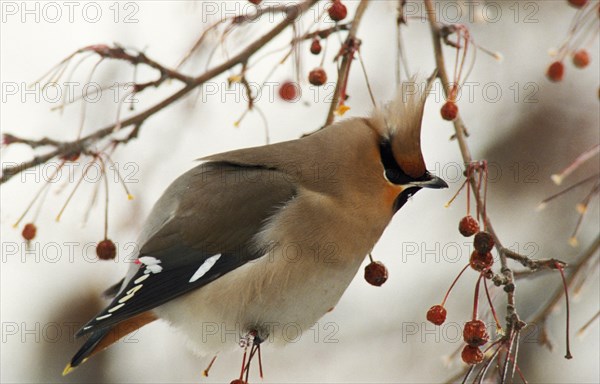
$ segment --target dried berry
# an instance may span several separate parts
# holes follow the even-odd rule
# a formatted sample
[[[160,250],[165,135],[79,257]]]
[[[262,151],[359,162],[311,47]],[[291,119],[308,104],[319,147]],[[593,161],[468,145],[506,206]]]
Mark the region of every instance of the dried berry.
[[[312,43],[310,45],[310,53],[314,54],[312,55],[318,55],[320,52],[321,54],[321,42],[319,42],[319,39],[314,39]]]
[[[442,107],[440,111],[441,115],[444,120],[451,121],[455,120],[458,114],[458,107],[455,102],[451,101],[447,101]]]
[[[310,83],[313,85],[320,86],[324,84],[327,80],[327,75],[324,69],[320,67],[319,67],[310,71],[309,76],[308,78]]]
[[[255,5],[259,5],[262,1],[263,0],[247,0],[251,3]]]
[[[579,8],[580,8],[586,5],[588,1],[589,0],[568,0],[568,3],[574,7]]]
[[[245,381],[241,379],[236,379],[230,382],[232,383],[229,384],[247,384],[246,381]]]
[[[573,58],[573,63],[575,67],[579,68],[583,68],[589,65],[590,61],[590,57],[588,52],[584,49],[581,49],[574,53]]]
[[[29,241],[36,237],[37,228],[34,223],[29,223],[24,226],[22,233],[22,237],[26,240]]]
[[[99,258],[103,260],[110,260],[115,258],[116,254],[116,247],[114,243],[109,239],[106,239],[97,244],[96,253],[98,257]]]
[[[287,81],[280,85],[278,92],[281,99],[290,102],[294,102],[298,99],[299,95],[299,88],[296,83],[291,81]]]
[[[492,266],[494,262],[492,254],[490,252],[484,253],[480,253],[474,250],[470,257],[470,261],[469,262],[471,267],[475,270],[480,272],[488,269]]]
[[[378,261],[373,261],[365,267],[364,276],[365,280],[370,284],[376,286],[381,286],[386,282],[388,277],[388,273],[387,269],[384,264]]]
[[[479,232],[479,224],[477,220],[473,217],[470,215],[466,215],[468,216],[463,217],[459,223],[459,231],[463,236],[468,237],[469,237]]]
[[[560,61],[556,61],[551,64],[548,68],[546,74],[547,78],[553,82],[557,82],[561,81],[564,75],[564,66],[562,62]]]
[[[466,343],[473,346],[480,346],[486,344],[489,340],[489,335],[487,331],[484,323],[480,320],[471,320],[465,324],[463,331],[463,338]]]
[[[347,9],[345,5],[339,0],[332,0],[332,4],[331,5],[328,9],[328,13],[330,17],[332,20],[337,22],[343,20],[347,15]]]
[[[466,345],[463,349],[461,356],[462,360],[467,364],[474,365],[479,363],[483,361],[484,356],[481,350],[477,347],[469,345]]]
[[[441,305],[433,305],[428,311],[426,317],[428,321],[436,325],[442,325],[445,321],[447,313],[446,309]]]
[[[495,243],[493,238],[488,232],[482,231],[476,234],[474,238],[474,247],[477,252],[484,254],[489,252],[494,248]]]
[[[310,52],[315,55],[317,55],[321,53],[322,47],[319,40],[315,38],[312,42],[310,48]]]

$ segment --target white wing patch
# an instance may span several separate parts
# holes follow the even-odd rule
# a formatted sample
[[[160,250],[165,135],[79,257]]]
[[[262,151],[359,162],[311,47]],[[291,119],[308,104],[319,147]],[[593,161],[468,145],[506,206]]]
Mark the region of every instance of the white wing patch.
[[[151,256],[143,256],[138,259],[140,263],[144,264],[146,267],[144,271],[144,274],[155,273],[153,274],[159,273],[161,272],[163,268],[159,265],[157,265],[161,263],[161,260]]]
[[[214,265],[219,259],[221,256],[221,254],[217,254],[206,259],[202,265],[198,268],[191,278],[190,277],[189,283],[192,283],[196,281],[206,274]]]

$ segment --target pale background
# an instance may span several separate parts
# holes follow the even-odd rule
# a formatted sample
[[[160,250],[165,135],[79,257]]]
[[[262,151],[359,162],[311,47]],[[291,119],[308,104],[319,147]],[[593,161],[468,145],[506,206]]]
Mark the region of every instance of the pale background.
[[[163,322],[156,322],[98,356],[65,378],[60,375],[65,364],[82,343],[71,339],[73,331],[105,305],[98,296],[102,290],[119,279],[127,268],[124,259],[154,201],[177,175],[193,166],[195,158],[221,151],[265,144],[263,123],[258,113],[250,113],[237,129],[234,124],[246,107],[239,88],[224,96],[225,75],[211,85],[217,94],[201,96],[196,93],[145,122],[140,137],[115,152],[122,172],[134,172],[129,187],[137,199],[128,203],[119,184],[111,184],[109,236],[119,244],[119,262],[95,262],[92,244],[103,237],[103,194],[85,226],[81,225],[94,188],[83,185],[59,224],[53,220],[74,185],[65,174],[49,194],[37,221],[38,235],[28,253],[18,231],[11,227],[35,194],[49,168],[33,171],[2,186],[1,347],[1,382],[140,382],[228,382],[238,375],[241,352],[220,355],[208,379],[200,376],[211,357],[198,358],[187,350],[182,339]],[[586,70],[576,70],[568,63],[566,78],[561,84],[550,84],[543,75],[550,58],[547,52],[562,41],[574,12],[564,1],[481,3],[493,22],[476,22],[471,29],[477,42],[504,55],[502,63],[480,53],[469,81],[474,83],[473,99],[458,102],[472,135],[469,142],[476,158],[487,157],[502,172],[490,186],[489,212],[502,239],[525,253],[535,250],[535,257],[557,257],[569,262],[599,233],[597,198],[584,221],[578,251],[566,243],[578,217],[573,207],[587,191],[583,189],[562,198],[538,214],[534,209],[542,199],[559,190],[548,179],[581,152],[598,142],[598,39],[590,47],[593,62]],[[423,322],[426,310],[440,300],[451,281],[468,259],[468,243],[455,229],[464,211],[464,194],[449,210],[442,207],[460,184],[456,171],[461,161],[456,143],[449,141],[452,125],[439,118],[440,98],[429,100],[423,127],[423,150],[429,168],[452,184],[445,192],[422,191],[401,210],[376,246],[373,255],[387,265],[391,277],[382,288],[371,287],[358,275],[334,311],[322,319],[316,329],[282,350],[264,347],[265,382],[386,383],[441,382],[453,375],[463,363],[455,359],[449,368],[443,360],[463,344],[456,328],[469,317],[476,274],[467,272],[449,301],[449,323],[440,330]],[[149,57],[173,67],[210,20],[250,9],[245,2],[208,3],[141,1],[127,3],[97,2],[87,6],[103,11],[99,21],[91,24],[81,14],[86,3],[77,2],[71,23],[66,5],[58,1],[63,16],[53,24],[54,13],[43,14],[45,3],[37,3],[39,20],[35,20],[36,1],[25,3],[35,14],[7,14],[7,3],[22,7],[24,3],[4,1],[1,29],[2,130],[26,137],[73,139],[80,119],[80,103],[66,109],[64,115],[49,110],[58,103],[24,92],[25,87],[74,50],[90,44],[113,43],[143,49]],[[574,360],[564,360],[564,300],[547,322],[555,351],[535,345],[536,334],[520,351],[520,366],[529,382],[600,382],[598,321],[581,338],[572,337]],[[394,94],[394,2],[376,1],[369,7],[359,33],[363,41],[362,52],[377,100],[387,100]],[[267,117],[272,142],[296,138],[322,125],[327,108],[322,91],[316,98],[304,80],[302,103],[287,104],[265,93],[258,104]],[[411,19],[405,39],[411,69],[427,75],[434,67],[428,25],[417,18]],[[550,296],[560,280],[555,273],[518,285],[518,309],[525,320]],[[598,264],[572,304],[572,334],[598,311]],[[349,84],[351,116],[366,115],[372,108],[360,69],[355,62]],[[104,102],[88,104],[85,133],[115,121],[117,106],[109,92]],[[132,80],[131,67],[121,62],[102,63],[92,79],[101,84]],[[265,20],[231,35],[230,51],[261,35],[270,24]],[[140,111],[179,87],[174,83],[138,95]],[[22,145],[2,150],[2,163],[29,160],[33,152]],[[470,14],[462,2],[448,2],[438,9],[441,17],[453,18],[457,9],[466,23]],[[281,52],[252,70],[250,79],[259,83],[280,56]],[[84,85],[96,58],[85,61],[71,79]],[[273,83],[294,77],[290,61],[274,72]],[[203,71],[208,48],[184,71],[194,75]],[[597,158],[569,181],[575,181],[598,171]],[[320,60],[306,53],[302,78]],[[413,16],[426,16],[420,2],[412,4]],[[134,23],[124,23],[124,16],[135,9]],[[332,35],[329,58],[340,42]],[[154,72],[140,72],[140,79],[153,79]],[[285,47],[289,32],[274,45]],[[328,58],[327,71],[334,80],[334,70]],[[532,89],[532,103],[522,103]],[[217,10],[214,16],[205,18],[207,10]],[[356,3],[347,1],[351,16]],[[492,84],[489,96],[481,92]],[[503,308],[501,295],[496,308]],[[207,47],[219,42],[213,37]]]

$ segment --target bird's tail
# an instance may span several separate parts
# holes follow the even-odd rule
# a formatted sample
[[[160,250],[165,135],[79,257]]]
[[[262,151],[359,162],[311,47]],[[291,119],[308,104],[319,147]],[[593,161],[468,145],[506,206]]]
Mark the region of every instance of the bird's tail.
[[[67,374],[91,357],[97,353],[105,349],[125,336],[137,330],[143,326],[157,319],[153,312],[147,311],[110,327],[98,329],[92,332],[90,336],[64,369],[63,376]]]

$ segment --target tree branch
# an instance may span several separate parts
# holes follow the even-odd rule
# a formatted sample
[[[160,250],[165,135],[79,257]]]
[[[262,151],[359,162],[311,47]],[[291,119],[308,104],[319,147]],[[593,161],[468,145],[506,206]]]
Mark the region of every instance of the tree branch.
[[[14,166],[3,167],[0,179],[0,184],[4,183],[17,174],[27,169],[44,163],[55,157],[75,152],[85,152],[91,144],[113,133],[116,129],[121,129],[130,126],[140,126],[146,119],[167,107],[207,81],[221,74],[235,66],[243,63],[266,44],[272,40],[288,27],[296,21],[297,17],[314,5],[319,0],[307,0],[299,4],[295,4],[287,7],[285,19],[260,38],[256,40],[238,54],[221,64],[196,77],[183,81],[186,85],[181,89],[157,104],[141,112],[122,121],[105,127],[87,136],[72,142],[56,142],[54,150],[46,154],[35,157],[31,160]],[[163,67],[152,61],[146,61],[153,63],[158,69]]]
[[[345,87],[347,80],[349,69],[354,53],[351,47],[360,45],[360,40],[358,40],[356,36],[361,20],[369,2],[368,0],[361,0],[358,6],[347,37],[342,46],[342,51],[345,47],[349,48],[342,55],[342,61],[338,70],[338,76],[334,92],[327,117],[324,126],[330,125],[334,119],[334,113],[340,100],[340,96]]]
[[[475,178],[470,178],[469,182],[471,183],[476,202],[480,209],[487,230],[494,239],[499,254],[501,266],[501,272],[504,276],[504,281],[507,293],[507,321],[509,330],[508,335],[512,328],[518,321],[518,317],[515,306],[514,281],[514,276],[512,271],[509,267],[505,251],[506,251],[497,235],[487,214],[482,208],[484,207],[484,202],[478,188],[477,181]],[[436,64],[438,71],[438,77],[442,83],[445,95],[448,97],[450,93],[451,87],[445,64],[441,42],[443,38],[440,26],[436,18],[436,12],[431,0],[424,0],[425,5],[432,35]],[[473,162],[472,156],[466,140],[466,128],[464,123],[459,114],[453,122],[455,130],[455,136],[460,148],[461,155],[465,164],[469,164]]]

